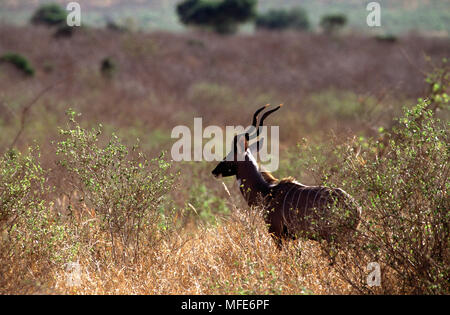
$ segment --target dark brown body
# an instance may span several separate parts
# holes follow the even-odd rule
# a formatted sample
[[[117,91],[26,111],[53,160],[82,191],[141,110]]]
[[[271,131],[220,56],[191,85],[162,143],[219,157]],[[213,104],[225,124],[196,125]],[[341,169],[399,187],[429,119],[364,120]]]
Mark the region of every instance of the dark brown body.
[[[306,186],[290,180],[281,181],[271,187],[266,195],[262,204],[266,211],[265,219],[269,227],[269,232],[273,234],[277,239],[304,237],[317,240],[322,239],[329,241],[337,241],[352,234],[358,226],[360,219],[360,210],[350,195],[338,188],[331,188],[320,186]]]
[[[303,237],[315,240],[324,239],[328,241],[340,241],[344,238],[351,237],[360,222],[361,210],[352,197],[341,189],[321,186],[309,186],[303,185],[290,178],[279,180],[275,179],[270,173],[260,172],[250,157],[249,161],[239,163],[237,171],[237,178],[240,183],[240,189],[249,206],[261,206],[265,212],[265,220],[269,227],[269,231],[276,240],[279,246],[282,239],[295,239],[299,237]]]

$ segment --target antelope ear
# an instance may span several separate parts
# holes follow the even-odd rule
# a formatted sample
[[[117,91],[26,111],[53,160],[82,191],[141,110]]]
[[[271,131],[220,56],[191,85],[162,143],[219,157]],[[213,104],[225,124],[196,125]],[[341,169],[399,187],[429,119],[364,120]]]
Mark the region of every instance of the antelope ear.
[[[261,138],[261,139],[253,143],[249,146],[249,148],[253,156],[257,156],[256,155],[262,147],[264,142],[264,138]]]

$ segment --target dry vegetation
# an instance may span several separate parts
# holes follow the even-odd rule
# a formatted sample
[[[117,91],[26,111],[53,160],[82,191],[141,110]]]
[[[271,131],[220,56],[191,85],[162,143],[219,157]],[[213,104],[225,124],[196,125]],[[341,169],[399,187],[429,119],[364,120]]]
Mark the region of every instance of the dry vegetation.
[[[134,33],[87,29],[78,30],[72,37],[55,39],[49,29],[1,25],[0,30],[0,55],[11,52],[23,54],[35,69],[35,76],[26,76],[7,64],[0,63],[0,152],[5,153],[0,165],[0,223],[2,235],[0,250],[0,293],[130,294],[269,294],[426,293],[449,293],[442,277],[448,277],[448,214],[442,210],[448,209],[448,161],[438,159],[440,153],[448,151],[448,131],[438,135],[430,147],[435,155],[424,154],[421,164],[414,166],[406,158],[390,161],[405,161],[407,167],[436,166],[443,189],[429,192],[415,191],[417,197],[412,203],[402,202],[402,208],[426,211],[427,204],[440,209],[443,230],[439,230],[440,243],[429,255],[440,252],[427,279],[441,286],[429,289],[429,282],[408,282],[417,270],[428,272],[427,265],[402,269],[398,261],[383,260],[383,288],[367,290],[339,269],[346,263],[361,278],[361,267],[372,252],[351,252],[368,256],[356,263],[344,255],[331,267],[327,255],[317,242],[301,240],[287,244],[281,252],[276,249],[257,209],[247,209],[232,180],[224,180],[232,196],[210,174],[213,163],[173,163],[159,153],[171,147],[170,131],[176,124],[191,125],[194,117],[203,117],[204,125],[248,125],[247,118],[257,105],[268,103],[285,103],[284,112],[270,121],[281,128],[281,163],[278,175],[291,175],[308,184],[332,183],[350,190],[372,215],[383,215],[383,200],[374,206],[380,184],[375,182],[366,195],[363,183],[374,172],[383,172],[382,166],[375,163],[387,147],[373,144],[380,135],[380,130],[392,130],[394,117],[402,115],[401,107],[414,105],[417,97],[429,96],[431,85],[423,81],[432,64],[438,64],[450,51],[449,40],[408,36],[390,44],[358,35],[335,37],[305,33],[259,34],[222,37],[201,33],[172,34],[164,33]],[[69,287],[66,281],[67,262],[78,261],[81,266],[81,286]],[[432,103],[445,102],[434,97],[448,93],[446,84],[432,91]],[[361,173],[340,165],[340,161],[351,161],[361,166]],[[329,145],[354,152],[350,157],[332,153]],[[448,65],[439,78],[433,78],[432,83],[448,81]],[[441,110],[436,114],[448,125],[448,110]],[[34,139],[40,148],[27,153]],[[378,235],[368,227],[361,235]],[[302,138],[307,138],[309,151],[304,143],[295,148]],[[70,107],[81,114],[70,112],[68,125],[66,113]],[[130,147],[140,138],[140,150]],[[433,279],[436,270],[443,275],[439,280]],[[410,152],[401,146],[395,147],[398,152]],[[399,277],[407,270],[408,280]],[[424,250],[419,244],[410,250]],[[399,178],[406,173],[400,166]],[[395,193],[404,197],[401,187]],[[430,124],[431,131],[441,125]],[[110,137],[115,132],[122,140]],[[102,128],[91,130],[101,122]]]
[[[55,292],[86,294],[261,294],[330,294],[351,292],[349,286],[341,281],[314,244],[309,242],[303,243],[301,248],[297,245],[288,246],[281,254],[273,245],[262,220],[242,211],[236,210],[217,227],[199,227],[189,233],[175,234],[151,247],[143,260],[131,266],[116,265],[112,264],[106,268],[93,266],[90,256],[79,261],[83,267],[82,286],[74,288],[66,286],[66,276],[63,272],[55,273]]]

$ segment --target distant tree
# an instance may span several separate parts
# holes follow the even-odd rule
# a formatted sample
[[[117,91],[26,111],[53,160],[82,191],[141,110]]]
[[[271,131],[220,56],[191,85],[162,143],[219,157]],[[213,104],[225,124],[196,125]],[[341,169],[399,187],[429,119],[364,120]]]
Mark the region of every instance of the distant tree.
[[[255,13],[257,0],[223,0],[219,1],[207,0],[185,0],[177,5],[177,13],[182,23],[186,25],[192,25],[210,28],[221,34],[228,34],[236,32],[239,24],[246,22],[253,18],[256,14]]]
[[[307,12],[303,8],[298,7],[287,10],[285,9],[273,9],[263,14],[258,15],[255,23],[257,28],[264,29],[277,30],[292,29],[301,30],[305,30],[309,29],[310,25]]]
[[[332,34],[337,32],[345,26],[347,22],[347,18],[345,15],[341,14],[329,14],[331,15],[326,15],[321,18],[321,20],[320,24],[323,29],[325,33]]]
[[[62,7],[57,4],[52,3],[48,4],[45,4],[41,6],[36,10],[31,19],[31,24],[41,24],[49,26],[59,26],[66,22],[67,15],[67,11]]]

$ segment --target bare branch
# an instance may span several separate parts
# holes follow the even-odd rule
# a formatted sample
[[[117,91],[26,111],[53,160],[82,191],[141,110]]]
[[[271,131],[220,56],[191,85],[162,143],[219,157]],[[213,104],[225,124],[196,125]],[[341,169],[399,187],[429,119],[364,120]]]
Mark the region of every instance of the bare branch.
[[[36,104],[39,99],[50,90],[56,86],[62,82],[60,82],[51,85],[43,89],[38,95],[22,108],[20,122],[20,127],[16,135],[11,143],[9,147],[9,149],[11,149],[15,146],[17,142],[24,130],[27,116],[33,105]]]

